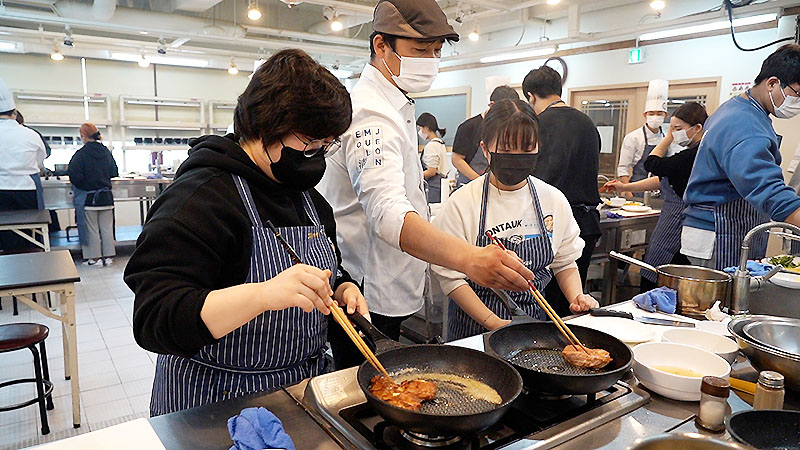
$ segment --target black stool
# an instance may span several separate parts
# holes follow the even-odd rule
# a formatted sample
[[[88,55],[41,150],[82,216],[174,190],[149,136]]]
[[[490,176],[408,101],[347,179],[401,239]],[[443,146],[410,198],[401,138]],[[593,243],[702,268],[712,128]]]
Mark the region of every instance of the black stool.
[[[0,324],[0,353],[8,352],[28,348],[33,355],[35,378],[10,380],[0,383],[0,388],[23,383],[36,383],[37,397],[18,404],[6,406],[0,406],[0,412],[18,409],[38,403],[42,425],[41,431],[44,436],[50,432],[46,412],[54,408],[52,397],[53,385],[50,380],[46,354],[45,341],[49,333],[48,327],[40,324],[28,323]],[[38,343],[39,351],[35,348]]]

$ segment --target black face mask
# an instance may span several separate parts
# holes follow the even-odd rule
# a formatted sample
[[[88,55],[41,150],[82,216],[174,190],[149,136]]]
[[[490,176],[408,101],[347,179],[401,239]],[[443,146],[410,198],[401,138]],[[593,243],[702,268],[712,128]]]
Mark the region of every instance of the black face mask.
[[[490,156],[489,164],[491,173],[493,173],[499,182],[507,186],[513,186],[518,184],[525,180],[533,171],[536,166],[536,162],[538,158],[538,153],[502,153],[492,152]]]
[[[290,188],[300,191],[306,191],[317,185],[323,177],[326,167],[326,163],[323,151],[311,157],[306,157],[303,152],[284,145],[281,151],[281,158],[276,162],[272,162],[270,157],[270,167],[275,178],[280,182]]]

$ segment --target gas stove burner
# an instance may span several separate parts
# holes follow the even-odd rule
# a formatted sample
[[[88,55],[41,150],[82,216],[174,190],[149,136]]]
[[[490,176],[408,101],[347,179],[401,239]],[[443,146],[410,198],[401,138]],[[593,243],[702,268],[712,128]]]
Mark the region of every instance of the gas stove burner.
[[[542,400],[550,401],[554,401],[565,400],[574,396],[570,395],[552,394],[547,393],[537,392],[530,392],[528,395],[532,398]]]
[[[436,436],[428,435],[406,431],[402,431],[400,435],[412,443],[423,447],[436,448],[443,447],[458,443],[463,438],[456,436],[452,437],[446,436]]]

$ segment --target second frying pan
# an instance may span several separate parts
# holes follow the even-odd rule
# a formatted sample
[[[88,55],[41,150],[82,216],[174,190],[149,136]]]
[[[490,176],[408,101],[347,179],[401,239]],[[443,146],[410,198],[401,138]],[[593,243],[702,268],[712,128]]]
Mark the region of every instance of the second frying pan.
[[[578,368],[567,363],[561,355],[561,351],[568,344],[553,323],[536,321],[525,315],[520,308],[502,291],[495,291],[512,314],[513,318],[511,324],[492,332],[484,337],[485,349],[487,353],[497,356],[511,363],[521,375],[526,388],[536,392],[556,395],[573,394],[591,394],[608,388],[621,379],[631,367],[633,355],[629,347],[623,342],[608,334],[590,328],[574,325],[568,326],[584,345],[591,348],[601,348],[607,350],[614,360],[601,370],[594,370]]]

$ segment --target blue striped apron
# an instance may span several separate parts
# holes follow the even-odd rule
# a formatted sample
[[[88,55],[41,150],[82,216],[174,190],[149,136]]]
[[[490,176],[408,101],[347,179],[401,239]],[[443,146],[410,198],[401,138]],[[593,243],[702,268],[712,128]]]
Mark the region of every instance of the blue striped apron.
[[[634,165],[630,179],[630,183],[631,182],[639,181],[648,178],[649,173],[644,167],[644,163],[652,151],[657,145],[651,145],[647,143],[647,134],[645,129],[646,125],[642,127],[642,132],[644,136],[644,151],[639,161]],[[663,131],[661,131],[661,136],[664,137]],[[643,194],[637,193],[639,197]]]
[[[498,238],[508,249],[514,251],[534,274],[534,284],[542,293],[553,276],[553,272],[548,268],[553,261],[554,255],[550,239],[546,229],[539,200],[534,186],[532,177],[528,177],[528,185],[536,208],[540,235],[519,241],[503,238]],[[486,331],[484,327],[473,319],[460,308],[452,299],[448,306],[448,340],[455,340],[479,334]],[[491,290],[475,283],[471,280],[467,280],[469,285],[488,308],[501,318],[508,320],[512,317],[502,303]],[[527,292],[507,292],[510,296],[527,314],[539,320],[546,320],[546,313],[540,309],[532,295]],[[490,176],[486,175],[484,182],[478,235],[474,244],[480,247],[491,245],[489,238],[485,235],[486,225],[487,201],[489,192]]]
[[[679,253],[681,248],[681,237],[683,222],[683,211],[686,206],[669,183],[668,177],[661,177],[660,181],[661,187],[661,193],[664,203],[657,223],[644,256],[644,262],[657,267],[664,264],[669,264],[675,255]],[[642,270],[640,275],[656,284],[658,276],[655,272]]]
[[[159,415],[296,383],[302,380],[325,372],[328,368],[324,355],[328,320],[317,310],[307,314],[298,306],[279,311],[267,311],[220,339],[217,343],[208,345],[191,358],[169,355],[158,355],[150,408],[151,416]],[[267,281],[293,265],[290,257],[273,233],[263,226],[247,182],[237,175],[232,175],[251,222],[253,244],[250,261],[250,270],[246,282],[253,283]],[[282,235],[307,264],[337,272],[337,261],[332,243],[325,232],[309,194],[302,193],[305,214],[311,219],[312,225],[279,228]]]
[[[746,233],[753,228],[770,220],[769,215],[761,212],[748,203],[745,199],[741,197],[734,201],[713,207],[715,219],[715,231],[716,235],[714,256],[716,270],[722,270],[728,267],[738,266],[741,252],[741,245]],[[759,260],[765,257],[768,239],[767,233],[759,233],[751,239],[749,258]],[[702,210],[709,207],[697,207]]]

